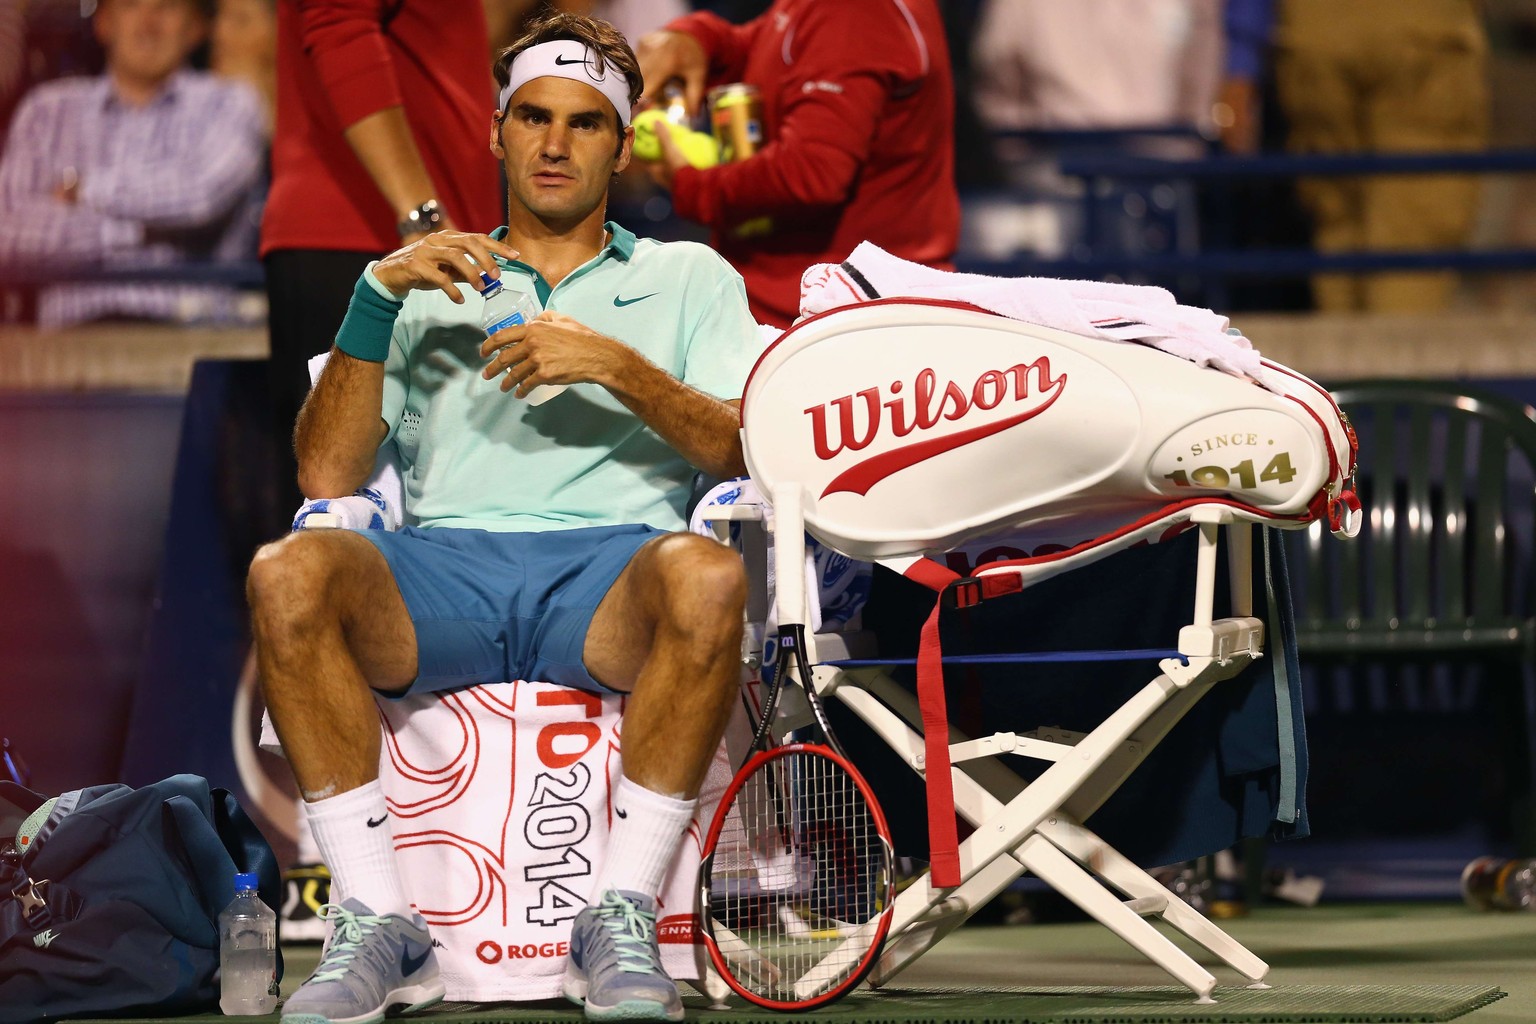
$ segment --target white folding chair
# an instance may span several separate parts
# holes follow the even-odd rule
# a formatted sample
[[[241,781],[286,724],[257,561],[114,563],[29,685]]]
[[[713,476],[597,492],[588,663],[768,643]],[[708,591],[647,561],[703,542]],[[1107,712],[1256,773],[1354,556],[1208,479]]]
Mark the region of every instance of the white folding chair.
[[[770,498],[779,621],[809,621],[803,572],[805,534],[850,557],[882,563],[941,591],[940,603],[964,604],[1020,589],[1123,549],[1199,529],[1197,584],[1192,613],[1152,679],[1086,735],[1053,730],[969,738],[950,725],[944,712],[936,606],[919,659],[918,699],[892,681],[876,663],[832,655],[826,634],[810,640],[816,688],[847,705],[926,780],[933,866],[898,897],[889,940],[870,981],[881,986],[1027,870],[1119,935],[1205,1001],[1217,979],[1150,923],[1161,919],[1257,984],[1269,967],[1083,825],[1201,696],[1263,655],[1265,625],[1252,614],[1252,524],[1297,529],[1321,518],[1345,536],[1358,529],[1359,506],[1349,488],[1355,446],[1346,421],[1323,389],[1283,366],[1265,364],[1270,389],[1136,344],[1105,342],[1009,320],[958,304],[898,298],[832,310],[798,324],[764,354],[748,383],[743,404],[743,443],[752,480]],[[1031,557],[985,565],[963,580],[933,558],[976,537],[1009,534]],[[1225,526],[1233,613],[1214,619],[1217,544]],[[1028,783],[1005,763],[1006,754],[1045,761],[1050,766]],[[955,811],[975,827],[965,842],[954,842]],[[763,512],[740,508],[718,512],[718,518],[750,518]]]

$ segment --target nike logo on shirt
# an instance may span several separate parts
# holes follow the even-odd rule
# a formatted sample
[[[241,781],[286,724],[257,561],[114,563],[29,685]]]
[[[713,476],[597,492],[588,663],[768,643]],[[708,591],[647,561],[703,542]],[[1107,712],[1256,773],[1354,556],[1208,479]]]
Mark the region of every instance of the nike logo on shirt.
[[[659,293],[648,293],[648,294],[629,299],[623,299],[616,296],[614,300],[615,307],[624,307],[651,297]]]
[[[386,822],[388,818],[388,811],[382,816],[378,820],[368,819],[366,823],[369,828],[374,828],[378,827]]]

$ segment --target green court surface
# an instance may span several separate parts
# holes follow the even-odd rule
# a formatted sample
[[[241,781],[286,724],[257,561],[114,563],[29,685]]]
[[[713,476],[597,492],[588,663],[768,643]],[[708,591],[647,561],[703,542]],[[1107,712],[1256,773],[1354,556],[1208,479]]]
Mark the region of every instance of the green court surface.
[[[863,990],[808,1017],[872,1024],[1003,1024],[1007,1022],[1050,1024],[1220,1024],[1224,1022],[1392,1022],[1461,1020],[1471,1024],[1533,1024],[1536,1020],[1536,913],[1480,914],[1455,903],[1331,904],[1316,908],[1261,908],[1248,917],[1221,924],[1271,966],[1268,990],[1249,990],[1232,971],[1201,957],[1219,979],[1215,1005],[1202,1005],[1110,932],[1091,922],[1005,926],[970,925],[959,930],[880,991]],[[419,1017],[433,1022],[578,1022],[580,1010],[559,1001],[530,1004],[444,1005]],[[704,1022],[787,1020],[788,1016],[758,1009],[734,998],[725,1009],[710,1009],[701,997],[689,996],[688,1019]],[[317,957],[317,947],[289,947],[285,995],[297,987]],[[182,1021],[215,1021],[211,1015]]]

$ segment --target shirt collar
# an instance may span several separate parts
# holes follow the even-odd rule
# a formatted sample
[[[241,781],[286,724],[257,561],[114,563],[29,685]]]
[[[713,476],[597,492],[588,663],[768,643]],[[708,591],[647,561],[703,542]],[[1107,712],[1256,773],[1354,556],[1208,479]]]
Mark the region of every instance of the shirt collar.
[[[604,226],[611,234],[611,239],[606,248],[613,251],[620,259],[627,262],[634,254],[637,238],[632,232],[615,222],[609,220]]]
[[[160,89],[146,106],[146,109],[174,100],[185,87],[190,73],[187,69],[183,68],[175,71],[167,78]],[[100,97],[103,107],[121,104],[109,72],[98,76]]]
[[[611,237],[599,255],[610,251],[618,258],[627,262],[634,254],[637,238],[631,231],[614,221],[607,221],[603,226]],[[498,241],[505,240],[509,229],[505,224],[491,232],[490,237]]]

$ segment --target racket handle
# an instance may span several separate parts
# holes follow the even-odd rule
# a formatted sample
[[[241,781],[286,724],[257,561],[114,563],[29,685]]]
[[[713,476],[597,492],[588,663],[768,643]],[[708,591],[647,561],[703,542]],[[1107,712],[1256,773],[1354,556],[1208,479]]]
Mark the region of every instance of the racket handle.
[[[805,556],[803,500],[803,488],[799,483],[785,482],[774,487],[772,493],[774,532],[774,558],[777,619],[780,627],[791,624],[804,625],[808,619],[805,588]]]

